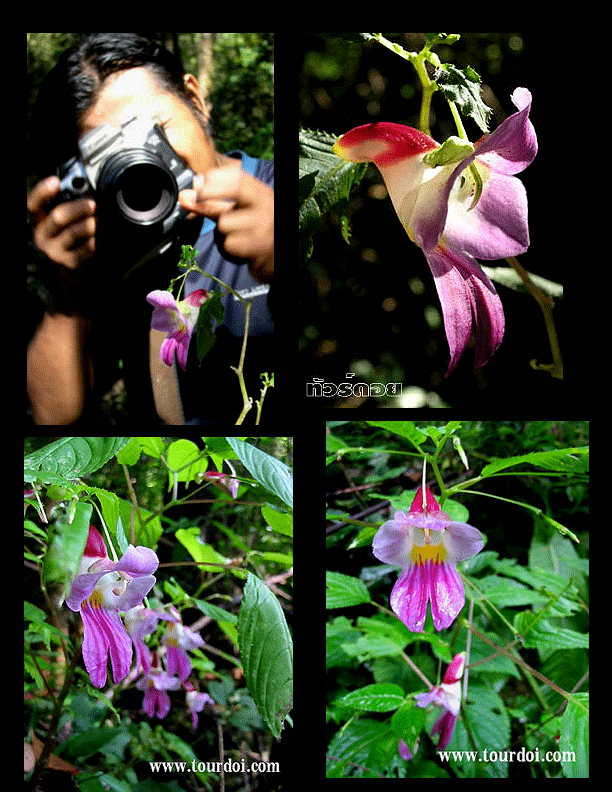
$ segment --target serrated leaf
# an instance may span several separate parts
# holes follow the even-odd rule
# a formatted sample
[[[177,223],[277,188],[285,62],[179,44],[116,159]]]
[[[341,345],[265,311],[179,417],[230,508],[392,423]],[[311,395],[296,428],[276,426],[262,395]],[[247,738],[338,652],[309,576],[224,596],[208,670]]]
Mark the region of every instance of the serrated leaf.
[[[24,458],[24,481],[32,482],[37,480],[47,483],[58,483],[57,475],[72,479],[97,471],[122,448],[127,444],[130,438],[124,437],[66,437],[48,445]]]
[[[370,595],[364,583],[357,578],[339,573],[328,571],[326,574],[326,609],[330,608],[347,607],[359,604],[367,603],[371,601]]]
[[[589,464],[589,446],[561,449],[543,452],[534,452],[522,455],[496,460],[483,468],[481,476],[485,477],[490,476],[501,470],[521,464],[529,464],[542,469],[576,475],[587,473]]]
[[[299,165],[299,219],[300,241],[300,261],[305,261],[312,252],[312,237],[320,225],[322,215],[332,208],[339,214],[341,221],[341,229],[344,240],[348,243],[350,238],[348,217],[346,213],[350,194],[352,187],[360,182],[368,168],[368,163],[353,163],[340,160],[331,150],[337,137],[327,133],[301,129],[299,137],[300,150]]]
[[[247,685],[261,715],[277,739],[280,735],[284,720],[292,707],[293,693],[293,642],[281,607],[275,596],[265,583],[249,572],[238,617],[238,638],[244,672]]]
[[[446,98],[456,104],[464,116],[473,119],[484,133],[488,133],[488,120],[491,110],[484,102],[481,95],[481,83],[479,75],[470,67],[462,70],[451,64],[445,64],[434,72],[434,78]]]
[[[404,700],[404,694],[402,689],[398,684],[384,683],[365,686],[349,693],[334,702],[334,705],[340,705],[345,706],[359,710],[377,712],[385,712],[397,710]]]
[[[293,481],[290,468],[281,461],[245,442],[233,437],[226,437],[227,441],[234,450],[243,464],[255,479],[266,489],[275,494],[289,506],[293,509]]]

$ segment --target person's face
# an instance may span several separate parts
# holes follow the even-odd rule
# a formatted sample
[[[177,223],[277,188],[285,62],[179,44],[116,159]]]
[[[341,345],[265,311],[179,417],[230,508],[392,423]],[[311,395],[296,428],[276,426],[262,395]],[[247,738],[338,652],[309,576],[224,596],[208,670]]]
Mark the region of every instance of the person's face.
[[[82,136],[103,123],[118,126],[135,116],[142,119],[157,117],[157,122],[163,128],[171,146],[182,157],[193,172],[203,174],[217,165],[219,156],[215,151],[211,140],[206,134],[190,108],[179,98],[162,90],[153,75],[144,67],[137,67],[110,75],[105,81],[100,94],[94,105],[83,116],[80,127]],[[194,77],[190,76],[187,81],[187,87],[197,106],[203,113],[203,106],[198,84]]]

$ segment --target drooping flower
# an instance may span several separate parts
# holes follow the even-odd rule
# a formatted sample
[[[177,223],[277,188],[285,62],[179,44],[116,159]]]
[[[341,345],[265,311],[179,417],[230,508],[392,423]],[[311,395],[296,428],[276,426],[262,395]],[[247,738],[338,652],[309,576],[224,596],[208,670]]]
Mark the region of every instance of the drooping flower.
[[[191,671],[192,663],[186,652],[205,645],[203,640],[199,634],[194,632],[182,623],[180,614],[176,608],[172,607],[169,612],[172,618],[169,622],[167,630],[163,640],[167,650],[166,661],[169,675],[177,674],[181,681],[186,680]]]
[[[521,172],[531,163],[537,152],[537,139],[529,117],[532,96],[526,88],[517,88],[511,96],[519,111],[501,123],[495,131],[479,140],[470,154],[470,146],[463,153],[436,158],[433,154],[441,145],[417,129],[395,123],[377,122],[354,128],[338,139],[332,148],[337,156],[352,161],[372,161],[380,170],[397,214],[410,239],[423,250],[433,275],[443,311],[445,328],[451,355],[447,376],[454,370],[470,339],[474,314],[476,343],[475,366],[483,366],[501,344],[504,331],[504,316],[501,301],[491,281],[475,259],[495,260],[524,253],[529,244],[526,190],[514,174]]]
[[[153,652],[152,664],[147,675],[137,681],[136,687],[144,692],[143,701],[143,709],[148,716],[152,718],[156,715],[160,719],[166,718],[172,703],[166,690],[177,690],[181,688],[181,683],[179,679],[164,671],[158,658],[157,652]]]
[[[430,731],[432,736],[440,732],[440,736],[437,749],[442,750],[446,748],[451,739],[457,718],[459,714],[461,702],[461,678],[463,674],[465,659],[465,653],[461,653],[454,656],[444,675],[442,684],[434,687],[428,692],[415,696],[415,701],[419,707],[425,708],[432,703],[443,708],[442,713]]]
[[[204,473],[204,477],[209,480],[215,485],[227,492],[235,499],[237,495],[240,483],[239,479],[232,478],[229,474],[213,471],[208,471]]]
[[[182,369],[186,371],[189,343],[197,322],[200,308],[209,296],[207,291],[201,289],[195,291],[183,300],[177,302],[171,293],[167,291],[155,290],[149,293],[146,298],[148,302],[155,306],[151,321],[151,328],[169,333],[161,345],[160,354],[162,361],[169,366],[173,365],[175,350]]]
[[[144,637],[155,632],[159,619],[170,621],[170,617],[156,610],[148,609],[141,605],[138,606],[126,612],[124,618],[127,631],[132,639],[136,652],[136,658],[137,662],[136,671],[139,672],[141,668],[146,676],[149,672],[151,663],[151,653],[148,647],[144,642]]]
[[[464,587],[456,567],[457,562],[466,560],[480,552],[484,543],[482,533],[468,524],[453,521],[439,506],[429,488],[425,487],[427,503],[423,504],[422,487],[418,490],[408,513],[396,512],[394,518],[381,526],[373,540],[373,554],[382,562],[403,567],[403,571],[395,584],[391,594],[391,608],[412,632],[422,632],[427,612],[427,604],[430,600],[434,625],[437,630],[449,627],[461,610],[465,602]]]
[[[129,545],[123,556],[116,564],[108,557],[105,544],[99,532],[92,525],[78,573],[72,584],[71,593],[65,602],[71,610],[80,612],[84,625],[83,658],[92,682],[96,687],[103,688],[107,677],[107,660],[110,653],[114,682],[118,683],[128,675],[132,660],[132,642],[118,613],[129,610],[140,603],[156,582],[153,574],[160,563],[154,551],[146,547]]]
[[[183,686],[186,692],[186,704],[192,716],[192,725],[194,732],[198,726],[198,713],[202,711],[205,705],[209,705],[213,708],[215,703],[212,697],[207,692],[197,692],[191,682],[184,682]]]

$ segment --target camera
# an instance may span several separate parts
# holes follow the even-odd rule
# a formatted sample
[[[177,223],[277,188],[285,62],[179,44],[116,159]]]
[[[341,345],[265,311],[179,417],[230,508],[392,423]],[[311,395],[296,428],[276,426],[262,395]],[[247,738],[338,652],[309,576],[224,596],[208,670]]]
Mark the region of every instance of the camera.
[[[100,125],[83,136],[78,143],[80,157],[72,157],[56,170],[61,183],[61,190],[54,204],[74,200],[91,194],[97,202],[99,219],[99,240],[107,255],[119,255],[130,260],[133,269],[156,255],[164,252],[181,233],[187,213],[178,203],[178,191],[191,187],[194,174],[171,146],[162,128],[152,119],[142,120],[135,116],[117,127],[106,124]]]

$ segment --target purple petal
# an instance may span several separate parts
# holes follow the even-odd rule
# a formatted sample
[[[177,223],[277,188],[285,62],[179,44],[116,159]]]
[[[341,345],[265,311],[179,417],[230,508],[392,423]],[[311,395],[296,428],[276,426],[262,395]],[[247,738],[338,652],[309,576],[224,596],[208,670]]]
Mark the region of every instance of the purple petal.
[[[529,119],[532,98],[530,92],[524,88],[517,88],[512,95],[512,101],[520,110],[503,121],[495,131],[480,142],[476,144],[476,154],[480,156],[487,154],[482,158],[500,173],[513,174],[523,171],[535,158],[538,148],[537,139],[534,128]]]
[[[451,740],[457,717],[447,710],[443,710],[442,714],[438,719],[432,728],[431,733],[432,736],[440,731],[440,738],[437,746],[437,750],[444,750]]]
[[[448,524],[444,542],[447,551],[447,562],[453,564],[473,557],[482,550],[484,543],[484,538],[480,531],[469,524],[455,522]]]
[[[153,312],[151,320],[151,328],[169,333],[173,333],[181,328],[183,324],[183,317],[179,314],[178,309],[156,308]]]
[[[431,564],[430,577],[431,606],[434,625],[437,631],[449,627],[463,607],[465,600],[463,584],[454,564],[444,562],[440,564]]]
[[[167,291],[155,290],[146,295],[147,301],[158,308],[177,310],[177,304],[175,299],[171,293]]]
[[[108,653],[110,652],[114,680],[117,684],[126,677],[130,668],[132,657],[132,643],[119,616],[116,611],[107,610],[87,601],[80,610],[84,625],[83,656],[86,668],[94,685],[100,688],[106,683],[106,666]]]
[[[390,599],[392,609],[411,632],[422,632],[426,615],[429,588],[425,566],[417,565],[412,565],[403,571],[393,588]]]
[[[521,181],[514,177],[491,172],[484,184],[482,194],[475,207],[469,211],[451,197],[443,235],[444,244],[454,249],[460,250],[469,255],[488,260],[493,260],[523,253],[529,245],[526,191]]]
[[[412,527],[405,513],[397,512],[392,520],[388,521],[381,526],[374,537],[372,545],[373,554],[379,561],[403,567],[407,567],[411,563],[412,537]]]
[[[143,599],[155,585],[156,578],[152,576],[142,576],[129,581],[123,593],[116,599],[115,603],[117,611],[127,611],[141,603]]]
[[[456,366],[466,347],[470,337],[472,326],[472,312],[476,319],[476,349],[475,366],[482,366],[488,361],[502,341],[505,324],[502,303],[493,285],[474,259],[438,246],[434,251],[426,252],[426,257],[432,272],[442,307],[446,333],[451,355],[448,371],[445,376],[449,375]]]
[[[150,575],[157,569],[159,562],[157,555],[152,549],[142,546],[134,547],[133,545],[129,545],[125,553],[119,561],[114,567],[114,571],[121,572],[125,572],[134,577],[146,575]]]

